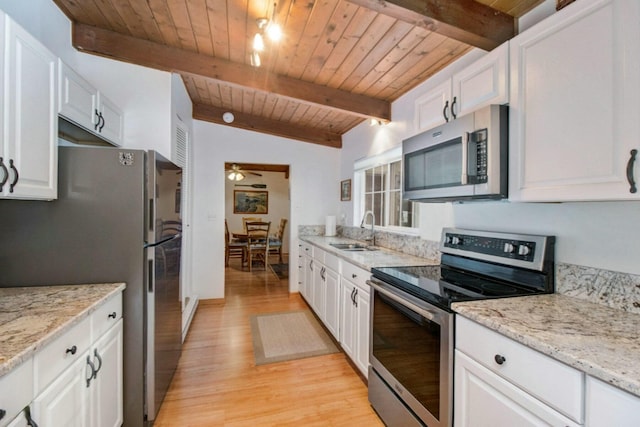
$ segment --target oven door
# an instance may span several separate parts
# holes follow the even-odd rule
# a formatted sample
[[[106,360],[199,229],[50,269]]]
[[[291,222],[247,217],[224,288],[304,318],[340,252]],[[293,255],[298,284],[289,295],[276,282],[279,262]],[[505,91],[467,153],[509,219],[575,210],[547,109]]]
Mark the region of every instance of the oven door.
[[[368,282],[372,288],[371,297],[371,317],[370,362],[373,373],[383,381],[374,381],[377,396],[370,401],[387,426],[398,424],[398,409],[385,411],[386,404],[381,403],[386,400],[400,399],[421,422],[431,427],[450,427],[452,419],[453,325],[453,314],[418,299],[388,284],[373,278]],[[380,398],[380,394],[386,394],[388,399]],[[376,406],[376,400],[382,404]],[[370,389],[372,383],[370,376]]]

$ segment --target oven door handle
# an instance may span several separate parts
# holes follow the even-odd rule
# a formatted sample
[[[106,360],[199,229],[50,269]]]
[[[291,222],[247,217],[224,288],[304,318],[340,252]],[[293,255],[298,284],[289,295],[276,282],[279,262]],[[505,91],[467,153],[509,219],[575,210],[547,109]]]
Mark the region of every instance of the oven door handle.
[[[386,289],[385,289],[378,284],[372,281],[368,280],[367,283],[376,291],[380,293],[393,300],[399,304],[419,314],[430,321],[434,321],[437,314],[430,311],[417,305]]]

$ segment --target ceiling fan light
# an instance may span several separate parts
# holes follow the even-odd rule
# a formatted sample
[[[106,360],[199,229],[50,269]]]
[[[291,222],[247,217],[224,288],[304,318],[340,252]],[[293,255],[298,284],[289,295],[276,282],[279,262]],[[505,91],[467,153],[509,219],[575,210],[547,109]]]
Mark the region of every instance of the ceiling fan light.
[[[263,51],[265,47],[263,38],[261,34],[260,33],[256,33],[253,40],[253,47],[254,51],[262,52]]]
[[[242,172],[234,171],[233,171],[228,174],[228,179],[232,181],[239,181],[245,178],[244,174],[240,173]]]
[[[271,21],[267,27],[266,32],[269,39],[275,42],[279,41],[282,37],[282,30],[280,26],[276,23]]]

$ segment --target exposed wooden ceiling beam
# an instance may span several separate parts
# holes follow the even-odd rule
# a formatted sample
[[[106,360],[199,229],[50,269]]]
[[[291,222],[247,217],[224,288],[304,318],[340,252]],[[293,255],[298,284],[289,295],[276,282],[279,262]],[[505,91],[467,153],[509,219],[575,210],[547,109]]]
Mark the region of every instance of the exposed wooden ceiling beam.
[[[234,121],[231,123],[227,123],[222,120],[222,116],[227,110],[221,108],[200,104],[193,104],[193,117],[196,119],[210,122],[274,135],[336,148],[342,148],[342,138],[340,134],[318,130],[314,130],[307,127],[293,125],[289,123],[267,119],[267,118],[234,112]]]
[[[516,24],[514,17],[481,3],[471,0],[349,0],[350,2],[411,24],[427,28],[432,31],[457,40],[464,43],[489,51],[515,36]]]
[[[287,97],[300,101],[319,105],[364,118],[375,118],[385,121],[391,121],[391,109],[390,102],[323,86],[284,76],[271,73],[262,69],[176,48],[79,23],[74,23],[72,39],[74,47],[84,52],[90,53],[144,66],[182,74],[191,74]]]

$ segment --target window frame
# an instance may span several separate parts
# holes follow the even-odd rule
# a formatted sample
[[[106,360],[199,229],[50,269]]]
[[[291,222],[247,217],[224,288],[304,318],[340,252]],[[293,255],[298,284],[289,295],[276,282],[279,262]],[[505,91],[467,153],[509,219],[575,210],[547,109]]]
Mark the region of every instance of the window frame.
[[[414,217],[418,219],[418,227],[409,227],[393,225],[388,225],[390,213],[390,201],[392,192],[399,190],[391,190],[391,164],[402,160],[402,147],[398,146],[377,155],[357,160],[354,164],[354,172],[352,193],[354,221],[354,226],[359,226],[365,212],[366,171],[377,167],[386,166],[385,183],[383,192],[384,198],[384,218],[380,218],[380,223],[386,225],[374,225],[374,229],[404,234],[419,235],[419,204],[413,203]],[[401,194],[404,177],[401,163],[401,176],[400,190]]]

